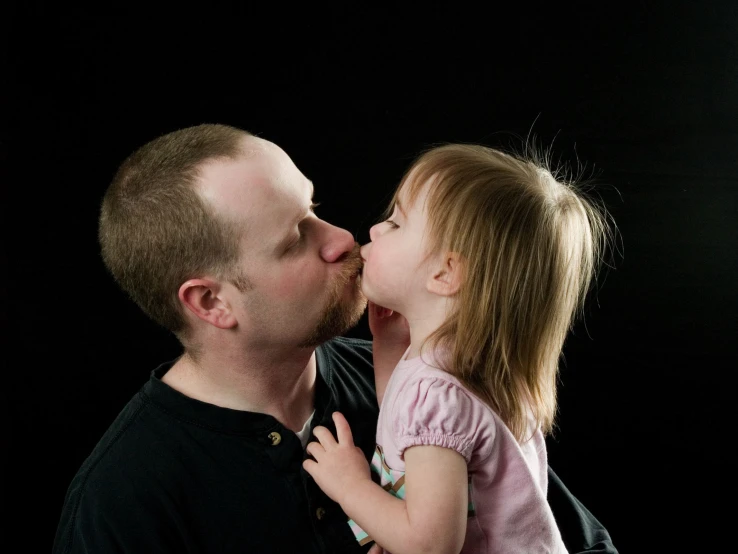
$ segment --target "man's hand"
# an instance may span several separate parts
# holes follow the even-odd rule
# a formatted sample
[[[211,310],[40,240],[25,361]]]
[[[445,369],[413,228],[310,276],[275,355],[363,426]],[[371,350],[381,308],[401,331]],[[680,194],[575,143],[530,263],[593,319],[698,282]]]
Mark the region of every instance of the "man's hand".
[[[317,426],[314,430],[314,434],[319,442],[310,442],[307,446],[306,450],[315,460],[306,459],[303,463],[303,467],[313,478],[321,489],[333,500],[342,506],[345,495],[350,493],[362,480],[371,481],[369,465],[361,449],[354,445],[350,427],[344,416],[339,412],[333,412],[333,419],[336,426],[338,441],[336,441],[330,431],[322,426]]]

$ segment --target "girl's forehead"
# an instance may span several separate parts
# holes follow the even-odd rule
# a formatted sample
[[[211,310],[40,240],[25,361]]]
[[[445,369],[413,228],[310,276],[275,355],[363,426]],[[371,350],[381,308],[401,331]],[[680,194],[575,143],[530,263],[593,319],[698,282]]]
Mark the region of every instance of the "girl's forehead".
[[[407,177],[398,191],[395,197],[396,202],[399,202],[403,207],[408,209],[420,202],[420,206],[424,205],[433,179],[413,171]]]

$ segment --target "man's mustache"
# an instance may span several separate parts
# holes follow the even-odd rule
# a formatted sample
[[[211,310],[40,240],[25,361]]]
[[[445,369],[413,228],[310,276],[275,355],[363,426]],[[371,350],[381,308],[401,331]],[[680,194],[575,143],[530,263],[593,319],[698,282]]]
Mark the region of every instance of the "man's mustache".
[[[363,262],[360,251],[360,245],[356,242],[351,252],[347,253],[344,262],[344,267],[341,275],[347,280],[359,273],[363,267]]]

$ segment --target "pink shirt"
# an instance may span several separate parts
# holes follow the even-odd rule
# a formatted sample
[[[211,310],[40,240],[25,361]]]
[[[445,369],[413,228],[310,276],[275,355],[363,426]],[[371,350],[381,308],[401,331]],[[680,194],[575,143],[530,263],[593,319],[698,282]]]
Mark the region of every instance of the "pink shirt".
[[[379,475],[382,485],[397,497],[404,498],[404,465],[403,453],[407,448],[418,445],[432,445],[453,449],[466,459],[469,475],[469,513],[463,553],[567,553],[546,497],[548,484],[546,446],[541,429],[536,429],[531,439],[520,445],[495,412],[470,392],[453,376],[423,362],[420,357],[400,361],[388,382],[380,410],[376,437],[377,447],[371,469]]]

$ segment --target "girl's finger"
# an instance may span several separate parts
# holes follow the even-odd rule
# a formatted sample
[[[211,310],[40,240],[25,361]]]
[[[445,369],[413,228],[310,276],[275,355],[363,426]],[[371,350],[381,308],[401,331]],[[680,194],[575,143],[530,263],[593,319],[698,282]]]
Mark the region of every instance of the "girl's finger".
[[[314,477],[313,470],[317,469],[318,465],[316,461],[309,459],[307,459],[303,461],[303,467],[308,473],[309,474]]]
[[[336,441],[333,436],[331,432],[326,427],[320,426],[316,426],[313,432],[314,436],[318,439],[320,443],[323,448],[331,448],[337,445]]]
[[[336,426],[338,441],[339,444],[347,446],[352,446],[354,445],[350,426],[344,416],[339,412],[333,412],[333,419]]]
[[[306,452],[313,457],[317,459],[316,454],[319,456],[326,451],[320,443],[316,442],[310,442],[306,447]]]
[[[392,315],[393,311],[382,306],[376,304],[370,301],[368,301],[370,308],[373,312],[378,318],[383,318],[388,317]]]

